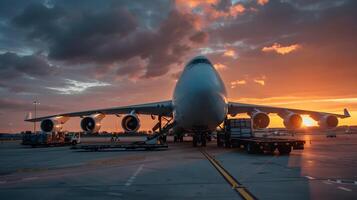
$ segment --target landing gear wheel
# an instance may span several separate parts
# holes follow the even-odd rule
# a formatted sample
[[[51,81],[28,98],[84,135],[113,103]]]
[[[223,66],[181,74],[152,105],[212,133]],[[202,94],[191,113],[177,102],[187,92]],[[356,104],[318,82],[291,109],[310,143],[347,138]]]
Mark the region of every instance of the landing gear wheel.
[[[286,155],[290,154],[291,150],[291,146],[278,146],[278,150],[281,155]]]
[[[231,148],[232,147],[230,142],[231,141],[227,140],[225,142],[225,148]]]
[[[249,154],[253,154],[254,152],[251,144],[248,143],[246,147],[246,149]]]
[[[180,137],[179,141],[182,142],[184,142],[184,136],[183,135],[181,136]]]
[[[193,136],[193,146],[195,147],[199,144],[204,147],[205,146],[206,146],[207,137],[206,133],[195,133]]]
[[[226,148],[231,148],[230,134],[225,133],[224,138],[225,149]]]
[[[273,155],[275,151],[276,147],[275,146],[271,146],[269,149],[268,151],[267,149],[267,154]]]
[[[198,137],[195,135],[193,135],[193,147],[197,147],[197,146],[198,140],[197,142]]]
[[[202,133],[201,136],[201,146],[204,147],[206,146],[207,140],[207,134],[206,133]]]
[[[207,141],[210,142],[212,141],[212,137],[210,133],[207,137]]]
[[[163,144],[164,143],[163,140],[163,136],[159,136],[158,139],[159,144]]]
[[[260,147],[256,145],[248,143],[246,147],[247,152],[250,154],[260,154],[264,153],[262,149],[260,149]]]
[[[224,144],[221,137],[218,135],[217,136],[217,146],[219,147],[223,147],[223,143]]]

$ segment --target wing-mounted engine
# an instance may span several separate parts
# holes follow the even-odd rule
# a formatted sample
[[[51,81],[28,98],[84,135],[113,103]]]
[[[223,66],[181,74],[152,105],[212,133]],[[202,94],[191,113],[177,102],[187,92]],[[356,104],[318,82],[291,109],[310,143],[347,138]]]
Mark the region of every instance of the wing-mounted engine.
[[[277,114],[283,119],[284,126],[288,129],[297,129],[301,127],[303,122],[302,117],[298,114],[289,111],[285,111]]]
[[[121,125],[125,132],[136,132],[140,127],[140,121],[137,115],[133,112],[129,114],[125,116],[124,116],[121,122]]]
[[[327,129],[325,128],[329,129],[337,127],[338,123],[338,118],[336,116],[332,115],[323,115],[318,117],[314,117],[312,118],[316,120],[317,122],[318,120],[318,125],[322,128]]]
[[[249,113],[250,116],[253,122],[253,127],[256,128],[264,128],[268,127],[269,123],[270,123],[270,119],[267,113],[262,112],[256,109],[253,112]]]
[[[42,120],[40,124],[41,130],[44,132],[56,132],[60,131],[63,127],[63,124],[70,118],[66,117],[60,116],[59,117],[55,117]]]
[[[81,121],[80,125],[83,131],[85,131],[87,133],[97,133],[101,127],[101,121],[105,116],[104,114],[98,113],[99,114],[94,114],[83,118]]]

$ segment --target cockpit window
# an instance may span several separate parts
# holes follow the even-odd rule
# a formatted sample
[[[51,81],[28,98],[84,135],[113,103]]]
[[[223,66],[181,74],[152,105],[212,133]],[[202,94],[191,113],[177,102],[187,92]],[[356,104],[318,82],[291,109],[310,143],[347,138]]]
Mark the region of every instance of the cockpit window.
[[[208,59],[202,58],[199,58],[195,59],[188,64],[191,65],[203,63],[211,65],[210,61]]]

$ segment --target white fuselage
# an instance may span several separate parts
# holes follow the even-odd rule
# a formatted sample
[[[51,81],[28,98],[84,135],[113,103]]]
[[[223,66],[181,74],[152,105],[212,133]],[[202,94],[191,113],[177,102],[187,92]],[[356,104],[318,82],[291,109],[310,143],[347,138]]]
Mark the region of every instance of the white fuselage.
[[[219,75],[208,59],[202,56],[199,56],[190,61],[186,66],[180,78],[177,83],[173,96],[173,104],[174,108],[173,115],[178,127],[188,130],[195,131],[213,131],[217,126],[223,122],[227,114],[228,107],[226,95],[226,90],[224,84]]]

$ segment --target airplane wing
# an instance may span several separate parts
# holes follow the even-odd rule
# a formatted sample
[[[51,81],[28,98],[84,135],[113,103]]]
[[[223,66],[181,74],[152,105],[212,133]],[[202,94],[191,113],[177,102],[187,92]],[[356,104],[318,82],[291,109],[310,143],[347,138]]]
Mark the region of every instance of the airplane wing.
[[[312,117],[316,116],[317,117],[325,115],[331,115],[335,116],[339,118],[346,118],[350,117],[350,115],[347,109],[344,109],[344,114],[338,114],[322,112],[305,110],[276,107],[267,106],[250,104],[231,102],[229,102],[228,109],[228,114],[235,115],[241,113],[249,113],[253,112],[257,110],[264,112],[268,114],[271,113],[275,113],[277,114],[282,113],[287,111],[302,115],[309,115]]]
[[[46,116],[37,118],[25,119],[25,121],[30,122],[35,122],[42,121],[42,120],[54,117],[62,116],[63,117],[80,117],[87,116],[92,114],[101,113],[107,115],[125,114],[129,113],[133,111],[137,114],[157,115],[168,116],[172,116],[172,102],[173,101],[169,100],[168,101],[156,102],[151,103],[134,105],[119,107],[92,110],[75,112],[58,114],[54,115]]]

